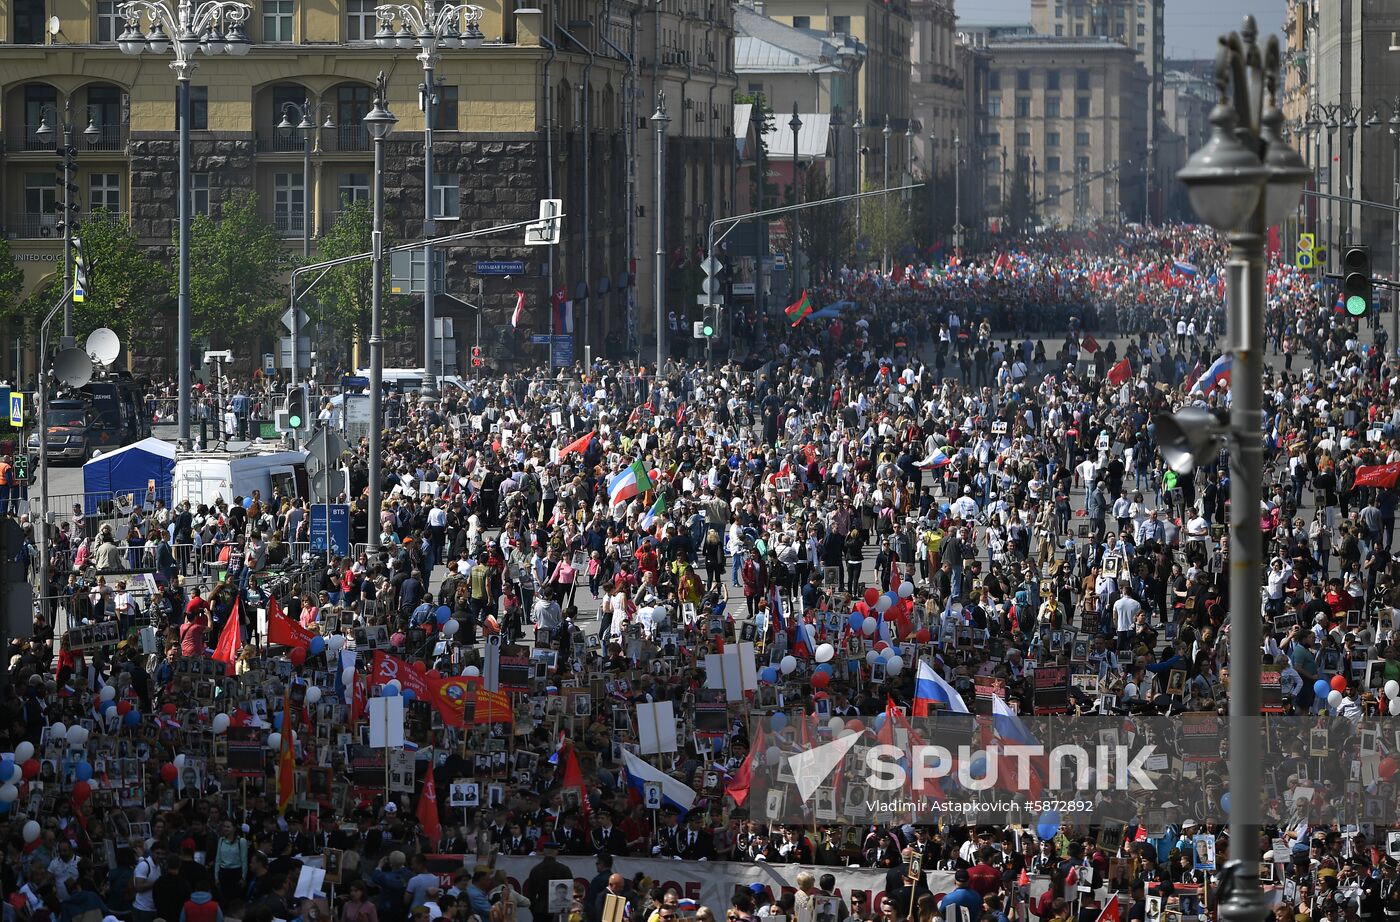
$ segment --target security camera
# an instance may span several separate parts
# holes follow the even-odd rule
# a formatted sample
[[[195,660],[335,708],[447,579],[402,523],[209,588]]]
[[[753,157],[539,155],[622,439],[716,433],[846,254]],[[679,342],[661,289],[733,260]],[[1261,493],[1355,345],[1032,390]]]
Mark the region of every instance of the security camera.
[[[207,351],[204,355],[204,363],[209,364],[213,362],[218,362],[231,363],[233,360],[231,351],[223,350],[225,351]]]

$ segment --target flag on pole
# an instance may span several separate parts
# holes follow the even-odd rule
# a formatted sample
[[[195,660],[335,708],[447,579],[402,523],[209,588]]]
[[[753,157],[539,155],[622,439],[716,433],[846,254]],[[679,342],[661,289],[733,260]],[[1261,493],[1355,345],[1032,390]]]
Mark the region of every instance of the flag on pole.
[[[919,717],[930,716],[934,703],[942,703],[948,711],[955,713],[970,713],[960,693],[945,681],[929,663],[920,658],[918,665],[913,708],[913,716]]]
[[[755,753],[765,751],[763,740],[764,731],[761,723],[759,723],[747,754],[734,776],[726,788],[726,793],[735,800],[736,805],[742,807],[748,797],[752,784],[752,761]]]
[[[285,813],[293,798],[295,789],[295,760],[293,750],[293,740],[294,732],[289,717],[290,713],[290,684],[284,694],[283,723],[277,773],[278,795],[278,814]]]
[[[1231,380],[1233,357],[1232,353],[1222,353],[1205,371],[1195,383],[1190,392],[1192,394],[1202,394],[1209,393],[1222,383],[1227,383]]]
[[[585,822],[589,819],[591,811],[586,783],[578,760],[571,744],[565,744],[564,761],[563,787],[575,790],[578,794],[581,814]]]
[[[654,484],[641,458],[635,460],[625,469],[613,477],[609,484],[610,505],[615,506],[654,488]]]
[[[1114,386],[1119,386],[1128,380],[1132,374],[1132,367],[1130,362],[1127,358],[1123,358],[1109,369],[1105,376],[1108,383]]]
[[[784,309],[792,327],[796,327],[801,321],[813,312],[813,307],[808,293],[805,289],[797,301]]]
[[[649,531],[654,525],[658,516],[669,508],[664,494],[660,494],[655,502],[639,523],[640,528],[644,531]]]
[[[1120,917],[1119,901],[1116,894],[1109,894],[1106,903],[1097,918],[1097,922],[1120,922]]]
[[[235,596],[235,602],[222,630],[212,658],[225,664],[226,676],[232,676],[236,673],[234,666],[241,644],[240,606],[241,600]]]
[[[442,837],[438,804],[435,788],[434,763],[429,752],[428,767],[422,792],[417,805],[416,814],[424,834],[428,838],[431,848],[436,852]]]
[[[511,324],[512,328],[518,328],[523,315],[525,300],[525,291],[516,291],[516,302],[511,320]]]
[[[1175,261],[1173,268],[1175,273],[1184,276],[1191,278],[1195,278],[1199,277],[1199,270],[1193,263],[1182,261]]]
[[[568,455],[575,452],[582,454],[586,453],[589,446],[597,431],[593,430],[560,449],[559,456],[559,460],[563,460]]]

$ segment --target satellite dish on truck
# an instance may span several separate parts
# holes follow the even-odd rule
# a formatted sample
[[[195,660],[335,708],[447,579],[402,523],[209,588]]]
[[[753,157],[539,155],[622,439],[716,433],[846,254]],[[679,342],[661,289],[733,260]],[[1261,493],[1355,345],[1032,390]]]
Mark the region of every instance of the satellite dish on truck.
[[[104,366],[111,365],[118,357],[121,346],[119,338],[115,332],[108,328],[102,327],[92,331],[87,338],[85,346],[86,353],[90,356],[93,362]]]
[[[90,382],[93,375],[93,364],[87,353],[77,347],[70,347],[59,351],[54,357],[53,370],[55,378],[68,387],[79,388]]]

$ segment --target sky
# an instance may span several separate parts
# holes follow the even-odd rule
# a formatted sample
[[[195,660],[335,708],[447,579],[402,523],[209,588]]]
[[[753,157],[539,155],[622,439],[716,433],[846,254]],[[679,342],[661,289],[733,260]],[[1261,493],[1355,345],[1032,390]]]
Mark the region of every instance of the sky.
[[[1167,59],[1214,58],[1218,35],[1239,28],[1244,15],[1253,13],[1258,21],[1262,36],[1274,31],[1282,39],[1282,25],[1286,9],[1285,0],[1166,0]],[[1029,0],[957,0],[957,13],[960,20],[970,23],[997,22],[1029,22]]]

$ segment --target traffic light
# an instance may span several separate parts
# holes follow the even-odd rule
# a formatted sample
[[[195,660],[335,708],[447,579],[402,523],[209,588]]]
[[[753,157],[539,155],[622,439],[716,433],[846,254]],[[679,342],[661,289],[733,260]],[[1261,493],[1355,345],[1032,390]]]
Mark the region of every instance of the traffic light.
[[[1360,318],[1366,316],[1370,310],[1372,297],[1371,262],[1368,246],[1349,246],[1344,249],[1342,260],[1342,291],[1343,305],[1346,315],[1351,318]]]
[[[307,389],[303,384],[289,389],[287,400],[287,428],[292,431],[300,431],[309,427],[310,421],[310,410]]]
[[[719,307],[711,305],[703,308],[701,326],[702,338],[709,339],[718,335],[719,329]]]
[[[484,364],[484,351],[482,347],[478,346],[473,346],[471,350],[471,365],[474,367],[482,367]]]

